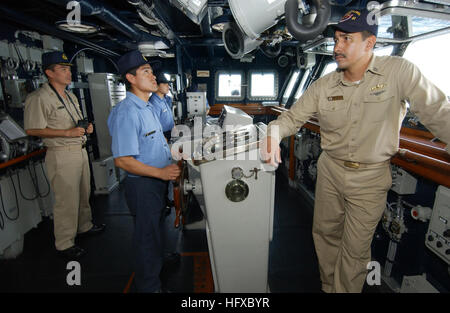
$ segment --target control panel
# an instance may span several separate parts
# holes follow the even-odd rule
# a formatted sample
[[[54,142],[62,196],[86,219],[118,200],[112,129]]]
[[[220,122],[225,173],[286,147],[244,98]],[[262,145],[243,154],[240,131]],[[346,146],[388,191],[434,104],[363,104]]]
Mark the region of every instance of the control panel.
[[[205,115],[206,113],[206,92],[188,92],[186,93],[187,101],[187,109],[188,117],[199,116]]]
[[[392,183],[391,190],[395,192],[399,195],[414,194],[416,191],[417,179],[410,174],[406,171],[399,167],[392,166]]]
[[[439,186],[436,193],[436,196],[429,226],[425,241],[426,246],[430,249],[448,264],[450,264],[450,193],[450,189],[443,186]]]

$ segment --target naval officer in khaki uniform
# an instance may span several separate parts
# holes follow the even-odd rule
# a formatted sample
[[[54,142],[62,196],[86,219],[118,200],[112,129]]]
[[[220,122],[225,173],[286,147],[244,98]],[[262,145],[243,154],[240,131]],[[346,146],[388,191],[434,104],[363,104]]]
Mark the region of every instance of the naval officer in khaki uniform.
[[[80,258],[86,251],[75,244],[75,237],[79,234],[86,235],[98,233],[104,229],[104,225],[93,225],[89,201],[90,191],[90,173],[88,156],[85,148],[86,138],[85,134],[93,133],[93,125],[89,123],[88,128],[77,127],[78,121],[83,119],[76,96],[72,93],[67,91],[66,87],[71,83],[71,65],[63,52],[54,51],[42,54],[42,63],[48,82],[28,96],[25,103],[24,122],[25,129],[28,135],[42,137],[47,150],[45,161],[50,184],[55,197],[55,201],[53,210],[54,222],[55,245],[60,254],[71,259]]]
[[[337,70],[314,82],[297,102],[268,126],[268,134],[261,146],[261,157],[274,165],[281,162],[279,144],[281,139],[293,134],[316,113],[320,124],[321,146],[324,152],[319,156],[313,223],[313,237],[318,259],[323,292],[361,292],[367,275],[366,266],[371,260],[371,242],[375,229],[383,214],[386,204],[387,193],[391,186],[390,158],[397,153],[399,146],[399,134],[406,111],[405,101],[409,102],[411,111],[417,114],[423,124],[436,136],[445,143],[450,144],[450,106],[445,94],[423,76],[415,65],[400,57],[385,56],[377,57],[373,53],[377,32],[377,24],[370,25],[367,18],[368,12],[353,10],[345,15],[335,27],[335,37],[334,57],[338,66]]]

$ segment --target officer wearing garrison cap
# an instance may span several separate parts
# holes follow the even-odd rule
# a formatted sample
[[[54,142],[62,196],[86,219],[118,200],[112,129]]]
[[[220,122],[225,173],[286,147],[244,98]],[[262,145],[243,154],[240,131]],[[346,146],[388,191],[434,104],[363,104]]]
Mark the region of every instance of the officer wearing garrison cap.
[[[105,228],[105,224],[97,225],[92,224],[91,208],[89,202],[90,190],[90,173],[88,156],[85,148],[86,144],[86,134],[93,133],[93,125],[90,123],[84,126],[78,123],[84,119],[75,95],[65,89],[71,82],[71,65],[64,52],[55,51],[42,54],[42,62],[43,70],[49,81],[29,95],[25,101],[24,122],[25,129],[28,135],[42,137],[47,150],[45,160],[47,172],[55,200],[53,209],[55,246],[59,254],[72,260],[81,257],[87,251],[75,244],[75,237],[96,234],[100,233]]]
[[[112,110],[108,119],[108,125],[112,140],[112,152],[116,166],[126,171],[127,175],[125,182],[125,195],[128,207],[134,217],[135,227],[133,238],[133,245],[135,265],[135,284],[138,292],[163,292],[159,276],[163,263],[164,246],[162,213],[166,205],[167,181],[176,179],[180,175],[180,170],[176,164],[172,164],[172,156],[159,119],[152,104],[149,100],[150,94],[157,91],[157,83],[151,66],[147,60],[137,49],[123,55],[118,62],[119,71],[126,83],[128,92],[125,99],[118,103]]]
[[[410,109],[433,134],[447,144],[446,150],[450,153],[450,105],[445,94],[423,75],[415,65],[400,57],[392,56],[375,56],[373,51],[376,41],[378,25],[372,22],[368,10],[351,10],[334,27],[334,58],[337,63],[337,70],[315,81],[292,107],[268,125],[268,133],[261,146],[261,157],[275,166],[281,162],[279,144],[282,138],[295,134],[310,117],[316,114],[320,123],[321,145],[323,151],[319,158],[312,233],[318,258],[323,292],[361,292],[367,275],[367,266],[371,259],[371,243],[374,232],[386,206],[387,193],[391,186],[390,158],[396,154],[399,148],[399,133],[407,110],[405,101],[409,102]]]

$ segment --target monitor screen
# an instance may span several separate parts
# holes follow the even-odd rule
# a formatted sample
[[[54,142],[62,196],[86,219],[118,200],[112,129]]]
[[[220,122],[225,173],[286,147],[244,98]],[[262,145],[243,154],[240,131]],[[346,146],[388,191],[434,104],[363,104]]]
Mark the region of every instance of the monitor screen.
[[[5,136],[8,141],[12,141],[27,137],[27,135],[23,129],[12,120],[7,117],[1,120],[0,121],[0,132]]]

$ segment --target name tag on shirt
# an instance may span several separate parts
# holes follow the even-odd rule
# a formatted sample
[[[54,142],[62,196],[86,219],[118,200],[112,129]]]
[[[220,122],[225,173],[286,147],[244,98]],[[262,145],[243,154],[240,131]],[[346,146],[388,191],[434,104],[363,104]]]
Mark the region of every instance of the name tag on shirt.
[[[387,84],[381,83],[382,84],[378,84],[375,86],[371,87],[371,89],[369,90],[374,91],[379,90],[384,88],[384,86],[385,88]]]
[[[342,96],[331,96],[327,98],[329,102],[330,101],[333,101],[344,100],[344,97]]]

